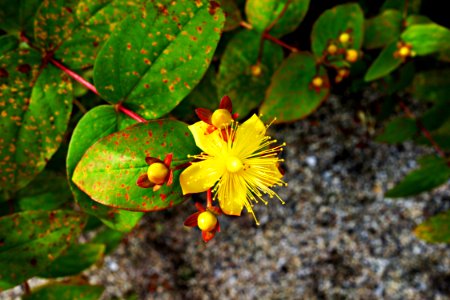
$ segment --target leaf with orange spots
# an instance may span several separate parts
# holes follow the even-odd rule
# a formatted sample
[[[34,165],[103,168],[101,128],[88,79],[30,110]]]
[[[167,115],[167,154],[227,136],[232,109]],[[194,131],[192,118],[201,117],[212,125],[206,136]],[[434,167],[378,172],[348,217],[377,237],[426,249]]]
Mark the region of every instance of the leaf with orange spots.
[[[181,170],[174,169],[173,183],[168,186],[164,184],[159,190],[147,189],[137,186],[136,181],[142,174],[146,174],[148,167],[145,157],[155,157],[163,160],[166,154],[173,153],[172,168],[182,166],[188,162],[187,155],[199,152],[186,124],[172,120],[160,120],[141,123],[105,137],[101,139],[87,150],[75,169],[72,179],[74,183],[94,200],[108,206],[135,211],[155,211],[165,209],[181,203],[184,199],[178,179]]]
[[[47,162],[57,149],[62,141],[65,132],[72,107],[72,85],[69,77],[55,67],[49,65],[40,71],[41,55],[32,49],[19,49],[7,53],[0,58],[0,133],[2,131],[0,153],[0,190],[15,191],[26,186],[39,172],[43,170]]]
[[[414,231],[417,237],[430,243],[450,243],[450,210],[446,211],[430,218],[415,228]]]
[[[0,291],[10,288],[40,273],[72,243],[76,240],[84,226],[86,220],[85,216],[77,212],[61,210],[53,211],[27,211],[6,216],[0,218]]]
[[[247,0],[246,3],[245,10],[249,21],[257,31],[262,32],[274,23],[273,28],[269,31],[271,35],[279,37],[287,34],[293,31],[298,27],[305,16],[308,9],[310,0]]]
[[[102,294],[104,290],[104,286],[95,285],[91,285],[72,283],[68,283],[49,283],[32,290],[31,294],[26,295],[22,298],[25,300],[59,300],[63,299],[78,300],[95,300],[100,299]]]
[[[138,223],[142,216],[141,212],[132,212],[106,206],[94,201],[74,184],[71,179],[76,166],[83,156],[84,153],[98,140],[122,129],[130,123],[126,121],[121,121],[120,116],[116,111],[114,107],[109,105],[105,105],[96,107],[88,112],[78,123],[73,133],[69,146],[67,161],[67,170],[70,186],[76,201],[85,212],[98,218],[106,225],[118,231],[128,232]]]
[[[281,47],[271,42],[265,42],[262,58],[260,64],[257,64],[261,35],[254,31],[242,31],[235,35],[227,45],[220,64],[217,81],[219,95],[228,95],[233,102],[233,112],[239,113],[239,117],[244,118],[264,100],[265,93],[270,83],[270,79],[272,75],[283,60],[283,52]]]
[[[298,53],[292,53],[283,63],[273,76],[270,87],[267,91],[266,98],[259,111],[265,119],[270,121],[276,118],[276,122],[287,122],[297,120],[305,117],[312,113],[326,98],[329,93],[329,80],[325,69],[321,66],[317,66],[314,56],[308,52],[302,52]],[[312,83],[315,76],[320,77],[322,84],[320,88],[315,88]]]
[[[104,99],[112,103],[122,102],[132,110],[147,118],[157,118],[171,111],[198,83],[207,69],[219,40],[224,23],[224,15],[216,2],[200,0],[195,1],[189,0],[170,1],[166,0],[149,2],[147,10],[135,15],[131,15],[118,25],[100,52],[94,66],[94,81],[97,88]]]

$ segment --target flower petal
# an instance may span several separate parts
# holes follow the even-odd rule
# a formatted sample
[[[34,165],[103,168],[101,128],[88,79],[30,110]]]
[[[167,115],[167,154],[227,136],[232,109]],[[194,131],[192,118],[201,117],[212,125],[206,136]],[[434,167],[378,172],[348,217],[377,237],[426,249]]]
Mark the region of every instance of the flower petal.
[[[264,139],[266,131],[266,127],[255,113],[253,116],[239,126],[236,132],[232,150],[233,154],[239,157],[244,158],[250,155],[259,149],[260,145]]]
[[[225,167],[224,162],[216,158],[208,158],[207,160],[192,163],[192,165],[185,169],[180,175],[180,183],[182,188],[183,194],[196,193],[207,191],[208,189],[213,187],[214,185],[224,173]]]
[[[243,208],[246,202],[247,190],[245,182],[241,176],[233,174],[225,173],[221,179],[219,185],[217,192],[217,196],[219,201],[220,208],[224,214],[240,216]]]
[[[202,121],[200,121],[188,126],[194,138],[196,145],[203,151],[208,154],[212,155],[216,155],[221,152],[223,148],[227,145],[225,141],[221,138],[218,130],[214,130],[213,132],[209,133],[207,130],[210,125]]]

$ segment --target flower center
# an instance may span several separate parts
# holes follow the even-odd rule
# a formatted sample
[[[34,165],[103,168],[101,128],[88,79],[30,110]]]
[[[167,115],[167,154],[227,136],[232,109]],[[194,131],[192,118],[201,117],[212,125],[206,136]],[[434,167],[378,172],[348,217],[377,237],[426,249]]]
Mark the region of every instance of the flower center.
[[[234,156],[229,156],[227,159],[226,163],[226,167],[229,172],[234,173],[239,171],[243,169],[243,165],[242,161],[238,158]]]

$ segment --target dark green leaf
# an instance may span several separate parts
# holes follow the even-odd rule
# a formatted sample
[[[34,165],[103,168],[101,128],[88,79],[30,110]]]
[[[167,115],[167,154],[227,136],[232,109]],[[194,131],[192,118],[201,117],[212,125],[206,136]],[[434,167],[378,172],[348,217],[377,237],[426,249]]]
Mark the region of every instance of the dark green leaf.
[[[432,156],[428,156],[419,161],[421,166],[407,175],[404,179],[393,188],[386,192],[385,196],[391,198],[412,196],[432,189],[448,181],[450,177],[450,168],[445,160],[441,158]]]
[[[0,28],[11,34],[17,34],[22,31],[31,37],[32,36],[33,28],[34,16],[42,0],[18,0],[13,3],[9,0],[0,0]]]
[[[326,72],[323,67],[317,67],[315,58],[310,52],[292,53],[283,63],[273,76],[271,84],[267,92],[267,96],[265,101],[259,110],[265,120],[271,120],[276,118],[276,122],[286,122],[300,119],[312,113],[328,95],[329,91],[329,80]],[[315,76],[320,76],[323,82],[322,87],[316,90],[312,85],[312,81]]]
[[[397,41],[399,37],[401,32],[402,20],[402,15],[400,11],[396,10],[385,10],[379,15],[375,17],[365,20],[364,48],[373,49],[383,47],[392,42]]]
[[[235,1],[236,0],[221,0],[221,6],[224,12],[226,17],[226,21],[223,30],[226,31],[230,31],[235,29],[239,27],[242,20],[241,12],[240,11]]]
[[[449,105],[449,100],[441,100],[436,103],[428,110],[422,115],[421,120],[425,127],[427,129],[431,131],[435,130],[442,126],[446,121],[450,119],[450,109],[448,109]]]
[[[345,48],[360,49],[363,41],[364,27],[364,18],[363,13],[359,5],[355,3],[350,3],[348,4],[338,5],[322,13],[315,23],[311,34],[312,44],[312,50],[315,55],[320,57],[324,54],[328,46],[332,42],[340,47],[344,47],[338,41],[340,34],[346,32],[350,32],[351,39]]]
[[[402,40],[412,45],[412,50],[418,55],[426,55],[440,51],[450,49],[450,30],[442,26],[433,23],[427,24],[413,25],[409,27],[403,32],[401,36]]]
[[[32,291],[31,295],[27,295],[22,299],[29,300],[96,300],[100,298],[104,290],[104,286],[94,286],[88,285],[68,284],[54,283],[42,286]]]
[[[79,235],[85,223],[84,215],[71,211],[56,210],[58,211],[27,211],[6,216],[0,218],[0,290],[8,289],[41,272],[71,244]]]
[[[396,70],[383,78],[383,82],[381,83],[387,94],[392,95],[407,88],[413,81],[415,72],[415,66],[413,61],[404,64]]]
[[[44,271],[38,274],[39,277],[49,278],[53,278],[77,275],[94,264],[102,258],[105,250],[105,245],[101,244],[93,244],[88,243],[84,244],[75,244],[71,246],[48,266]]]
[[[198,83],[207,69],[219,40],[224,21],[224,16],[221,10],[215,6],[214,2],[185,0],[175,1],[164,0],[153,4],[142,15],[134,15],[130,16],[117,26],[112,35],[100,52],[94,68],[94,82],[101,95],[107,100],[112,103],[124,102],[129,108],[147,118],[157,118],[171,111]]]
[[[436,143],[440,146],[445,150],[450,150],[450,119],[447,119],[445,123],[444,123],[437,129],[431,132],[431,134]],[[448,103],[446,109],[447,111],[448,109]]]
[[[40,54],[31,49],[19,50],[9,52],[0,58],[0,83],[2,87],[0,104],[3,108],[0,117],[0,130],[2,134],[2,144],[6,147],[0,147],[0,189],[16,191],[25,186],[45,167],[46,163],[59,147],[66,129],[72,107],[72,85],[69,77],[58,69],[50,65],[39,71],[41,60]]]
[[[424,24],[432,23],[432,22],[428,17],[420,15],[411,15],[407,17],[406,22],[406,27],[409,27],[413,25]]]
[[[265,96],[265,92],[270,83],[270,78],[282,61],[283,57],[283,53],[281,47],[275,44],[265,41],[261,63],[257,65],[259,49],[260,34],[253,31],[242,31],[235,35],[228,44],[223,55],[219,69],[217,82],[219,95],[228,95],[233,102],[233,112],[238,113],[241,118],[245,117],[263,101]]]
[[[449,100],[450,90],[450,69],[437,70],[425,71],[415,74],[414,80],[410,88],[411,92],[414,96],[416,98],[423,101],[431,101],[436,102],[440,100]],[[450,104],[450,101],[446,102]]]
[[[105,255],[110,254],[120,243],[124,237],[125,235],[124,233],[113,230],[109,228],[104,228],[104,229],[97,233],[95,237],[90,241],[93,243],[100,243],[105,245]]]
[[[450,210],[439,214],[430,218],[415,228],[414,231],[417,237],[430,243],[450,243]]]
[[[125,128],[128,122],[121,122],[114,106],[105,105],[96,107],[88,112],[79,122],[73,133],[72,138],[69,145],[69,149],[67,159],[67,166],[68,178],[72,178],[76,166],[81,159],[86,150],[98,140],[120,130],[120,129]],[[76,200],[82,209],[87,213],[97,217],[105,224],[113,229],[126,232],[131,230],[137,223],[141,219],[142,213],[126,211],[106,206],[94,201],[69,180],[72,191]]]
[[[376,141],[381,142],[392,143],[400,143],[412,139],[417,132],[418,128],[414,119],[403,117],[396,117],[388,122],[385,126],[383,133],[377,136]]]
[[[163,160],[167,154],[173,153],[172,168],[188,162],[187,155],[199,153],[187,126],[179,121],[166,120],[141,123],[101,139],[86,152],[74,171],[72,179],[77,186],[97,202],[113,207],[136,211],[152,211],[161,210],[181,203],[184,199],[178,179],[181,170],[174,170],[174,182],[171,186],[163,185],[160,190],[147,189],[137,186],[136,182],[140,175],[146,174],[148,167],[145,161],[145,157],[155,157]]]
[[[386,0],[383,5],[382,4],[381,10],[395,9],[401,11],[405,10],[404,9],[406,5],[408,9],[408,14],[411,13],[416,13],[420,10],[421,0]]]
[[[305,16],[309,6],[309,0],[247,0],[245,9],[248,20],[256,31],[262,32],[274,23],[275,24],[270,31],[271,35],[278,37],[285,35],[293,31],[298,27]]]
[[[0,57],[5,53],[15,49],[18,47],[19,43],[18,39],[16,37],[9,35],[3,35],[5,36],[0,36]]]
[[[399,67],[403,62],[401,58],[395,56],[395,52],[397,51],[397,42],[392,42],[384,48],[376,59],[370,67],[366,74],[364,78],[365,81],[371,81],[382,77],[387,75]]]

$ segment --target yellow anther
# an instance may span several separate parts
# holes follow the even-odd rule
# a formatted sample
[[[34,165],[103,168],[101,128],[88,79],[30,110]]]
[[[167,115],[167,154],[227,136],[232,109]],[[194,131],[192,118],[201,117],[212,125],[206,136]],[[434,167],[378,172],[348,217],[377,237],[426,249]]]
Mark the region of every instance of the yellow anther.
[[[148,179],[152,182],[159,185],[164,183],[166,178],[169,173],[169,169],[165,164],[160,162],[157,162],[152,164],[148,167],[147,176],[148,174]]]
[[[200,213],[197,220],[198,226],[202,231],[212,231],[215,227],[217,223],[217,218],[212,212],[208,211],[203,211],[205,212]]]

